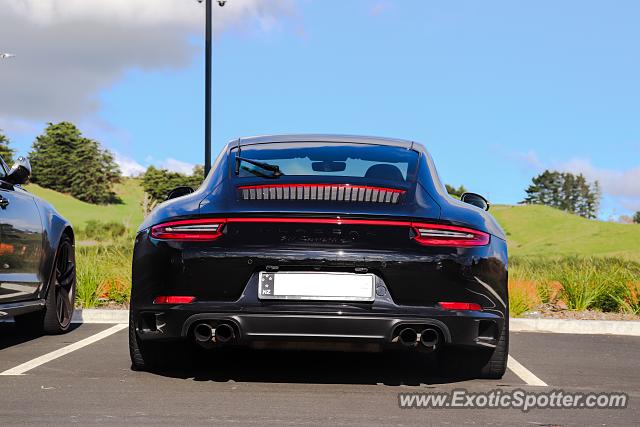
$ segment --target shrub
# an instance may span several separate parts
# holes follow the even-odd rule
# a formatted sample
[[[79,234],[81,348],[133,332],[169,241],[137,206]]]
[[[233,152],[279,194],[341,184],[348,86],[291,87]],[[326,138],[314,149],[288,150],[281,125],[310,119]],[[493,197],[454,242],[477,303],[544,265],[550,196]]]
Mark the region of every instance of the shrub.
[[[179,186],[189,186],[195,189],[199,187],[203,180],[204,170],[202,166],[198,165],[194,169],[192,175],[187,175],[162,169],[158,169],[152,166],[148,168],[142,178],[142,185],[145,192],[153,202],[158,203],[165,201],[170,191]]]
[[[105,301],[111,301],[123,304],[128,304],[131,286],[131,270],[132,248],[130,244],[114,244],[106,246],[102,245],[81,247],[76,247],[77,269],[77,283],[76,304],[84,308],[96,307]]]
[[[537,294],[536,283],[529,281],[523,281],[509,280],[509,307],[510,315],[516,317],[521,315],[526,312],[530,311],[541,303]]]
[[[510,281],[527,281],[534,282],[537,289],[538,300],[542,303],[557,303],[562,300],[569,309],[576,310],[594,309],[604,311],[633,311],[633,297],[629,292],[633,289],[629,284],[640,283],[640,264],[636,262],[615,258],[564,257],[560,258],[517,258],[510,259]],[[516,295],[513,299],[517,299],[521,297]]]
[[[126,235],[128,231],[124,224],[112,221],[113,222],[103,222],[95,220],[91,220],[86,223],[84,230],[84,235],[87,239],[101,241],[115,240]]]
[[[640,284],[636,283],[632,283],[625,287],[623,291],[618,293],[612,294],[611,297],[617,301],[620,311],[627,313],[639,315],[640,313]]]
[[[592,308],[597,299],[606,289],[605,284],[600,280],[596,270],[593,265],[585,265],[579,266],[572,263],[568,265],[563,265],[556,274],[556,279],[562,285],[561,296],[569,309],[580,311]]]
[[[537,284],[537,293],[541,303],[546,304],[556,304],[561,294],[562,289],[562,285],[556,281],[552,281],[544,279]]]

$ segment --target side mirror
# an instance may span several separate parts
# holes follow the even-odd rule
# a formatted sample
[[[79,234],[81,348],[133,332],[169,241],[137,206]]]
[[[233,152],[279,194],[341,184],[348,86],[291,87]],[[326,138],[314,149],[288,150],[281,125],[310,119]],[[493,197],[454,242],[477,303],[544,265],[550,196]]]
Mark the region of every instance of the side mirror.
[[[180,186],[175,188],[168,193],[167,200],[168,200],[188,195],[189,194],[194,193],[195,190],[191,187],[187,186]]]
[[[488,211],[490,207],[489,202],[482,196],[478,194],[466,192],[461,195],[460,200],[463,202],[470,204],[486,211]]]
[[[8,175],[5,178],[5,182],[6,181],[13,185],[22,185],[26,184],[29,180],[32,171],[31,166],[29,160],[25,157],[22,156],[17,158],[17,159],[11,168]]]

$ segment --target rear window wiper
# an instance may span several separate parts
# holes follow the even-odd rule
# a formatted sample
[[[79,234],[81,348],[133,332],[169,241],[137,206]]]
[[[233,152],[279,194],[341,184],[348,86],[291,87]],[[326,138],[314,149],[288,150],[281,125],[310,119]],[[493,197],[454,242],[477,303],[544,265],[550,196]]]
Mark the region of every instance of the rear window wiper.
[[[236,163],[235,174],[239,176],[240,170],[240,166],[241,162],[245,162],[257,166],[262,169],[272,172],[272,175],[260,174],[262,176],[266,178],[277,178],[283,175],[283,174],[280,170],[279,166],[243,157],[237,156],[235,158]]]

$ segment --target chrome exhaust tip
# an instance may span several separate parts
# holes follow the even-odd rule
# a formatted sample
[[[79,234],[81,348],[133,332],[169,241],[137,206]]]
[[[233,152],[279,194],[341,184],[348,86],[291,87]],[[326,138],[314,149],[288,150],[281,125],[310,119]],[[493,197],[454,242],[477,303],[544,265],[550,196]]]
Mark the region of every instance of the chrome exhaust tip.
[[[426,349],[430,351],[435,350],[439,342],[440,338],[438,331],[432,328],[425,328],[420,334],[419,340],[421,345]]]
[[[210,324],[206,323],[198,323],[194,328],[194,336],[195,340],[199,343],[205,343],[213,341],[215,336],[215,330]]]
[[[230,341],[235,338],[235,333],[233,327],[228,324],[224,323],[217,326],[214,331],[214,337],[216,342],[225,343]]]
[[[410,347],[416,346],[418,341],[418,335],[414,329],[410,328],[405,328],[400,331],[398,335],[398,339],[399,343],[405,346]]]

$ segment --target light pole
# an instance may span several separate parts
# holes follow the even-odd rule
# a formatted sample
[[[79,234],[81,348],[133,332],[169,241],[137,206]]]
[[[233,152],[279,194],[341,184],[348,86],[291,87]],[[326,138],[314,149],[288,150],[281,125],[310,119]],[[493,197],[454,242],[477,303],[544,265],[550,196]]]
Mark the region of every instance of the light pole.
[[[212,92],[212,84],[211,80],[212,66],[212,0],[199,0],[197,1],[201,3],[205,1],[206,5],[205,36],[205,150],[204,177],[206,178],[211,168],[211,132]],[[220,7],[225,6],[226,0],[217,0]]]

